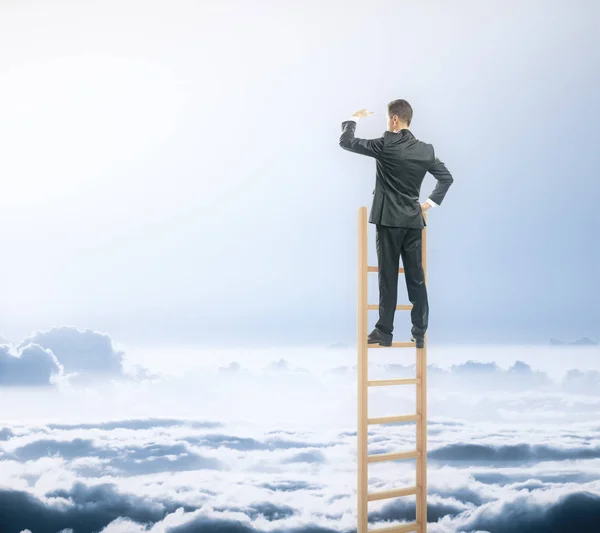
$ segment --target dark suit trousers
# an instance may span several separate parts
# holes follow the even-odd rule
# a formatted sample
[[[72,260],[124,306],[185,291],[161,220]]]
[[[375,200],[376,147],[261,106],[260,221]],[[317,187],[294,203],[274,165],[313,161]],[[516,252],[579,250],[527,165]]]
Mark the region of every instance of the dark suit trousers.
[[[422,229],[383,226],[376,223],[376,244],[378,261],[379,301],[379,319],[375,327],[386,333],[392,333],[394,317],[397,303],[399,261],[401,256],[404,270],[408,298],[413,306],[411,311],[412,333],[415,338],[423,338],[428,326],[429,306],[422,262]]]

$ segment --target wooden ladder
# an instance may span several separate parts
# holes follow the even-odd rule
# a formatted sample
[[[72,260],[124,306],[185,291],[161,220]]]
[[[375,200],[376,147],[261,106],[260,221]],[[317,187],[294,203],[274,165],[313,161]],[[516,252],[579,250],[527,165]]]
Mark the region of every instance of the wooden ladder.
[[[358,331],[357,343],[358,427],[357,435],[358,445],[357,514],[358,524],[357,533],[427,533],[427,447],[426,358],[427,336],[423,348],[419,350],[414,342],[393,342],[391,348],[416,348],[416,377],[407,379],[368,380],[368,348],[385,348],[377,344],[369,345],[367,341],[368,331],[368,310],[379,310],[379,304],[368,304],[368,272],[378,272],[378,266],[368,266],[367,227],[367,207],[361,207],[358,211]],[[416,385],[416,414],[374,418],[368,417],[368,387]],[[395,423],[400,422],[416,422],[416,449],[412,450],[381,454],[368,454],[368,429],[369,425]],[[416,459],[416,486],[376,492],[368,492],[368,463],[400,460],[403,459]],[[416,495],[416,521],[386,528],[368,529],[368,502],[400,497]],[[423,265],[426,281],[426,226],[423,230],[422,243]],[[411,310],[413,305],[397,305],[396,310]],[[400,268],[398,273],[404,273],[404,269]]]

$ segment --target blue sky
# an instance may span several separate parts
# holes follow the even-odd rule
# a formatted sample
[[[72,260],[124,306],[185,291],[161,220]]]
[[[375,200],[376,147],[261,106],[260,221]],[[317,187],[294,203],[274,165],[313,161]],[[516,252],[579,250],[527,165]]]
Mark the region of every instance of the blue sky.
[[[304,2],[294,7],[274,1],[251,4],[229,1],[161,2],[44,3],[4,4],[0,9],[0,49],[11,52],[0,55],[0,98],[3,190],[0,199],[0,248],[5,252],[0,267],[0,333],[17,342],[34,331],[67,324],[104,331],[124,342],[151,345],[352,342],[355,336],[356,210],[370,205],[375,163],[339,149],[340,122],[363,106],[376,112],[358,125],[358,136],[377,137],[385,130],[385,105],[394,98],[407,98],[416,110],[412,129],[417,137],[432,143],[456,179],[441,208],[429,212],[429,283],[431,307],[430,342],[547,342],[548,338],[600,337],[597,273],[600,268],[596,231],[600,224],[598,187],[600,125],[598,36],[594,25],[600,10],[595,2],[425,2],[403,6],[395,2]],[[409,333],[404,317],[396,322],[398,340]],[[423,185],[422,200],[436,185],[430,175]],[[371,263],[375,264],[374,231],[370,229]],[[374,283],[369,298],[377,301]]]

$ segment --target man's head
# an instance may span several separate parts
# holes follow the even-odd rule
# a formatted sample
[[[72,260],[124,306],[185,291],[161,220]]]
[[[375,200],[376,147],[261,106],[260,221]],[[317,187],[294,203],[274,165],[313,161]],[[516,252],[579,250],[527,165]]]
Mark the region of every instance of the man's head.
[[[387,129],[391,132],[396,132],[402,129],[408,129],[412,120],[413,112],[412,108],[406,100],[399,99],[393,101],[388,104]]]

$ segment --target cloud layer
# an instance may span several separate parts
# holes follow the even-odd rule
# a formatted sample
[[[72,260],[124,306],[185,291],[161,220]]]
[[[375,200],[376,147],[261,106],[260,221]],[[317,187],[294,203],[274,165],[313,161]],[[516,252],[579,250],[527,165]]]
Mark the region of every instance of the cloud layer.
[[[356,376],[354,366],[340,363],[336,350],[304,351],[295,361],[284,349],[268,352],[258,365],[255,358],[236,351],[158,359],[167,371],[174,367],[180,374],[154,371],[156,380],[115,380],[116,367],[70,363],[70,370],[103,377],[98,381],[73,382],[70,387],[3,387],[4,401],[12,406],[13,420],[0,425],[0,516],[15,532],[56,533],[71,528],[77,533],[264,532],[349,532],[356,527]],[[600,490],[600,425],[596,422],[600,399],[590,387],[568,387],[574,383],[593,383],[597,376],[591,363],[558,376],[518,360],[509,365],[469,360],[442,368],[434,364],[429,368],[428,475],[430,533],[508,533],[562,531],[569,513],[577,513],[578,528],[596,520]],[[414,423],[373,426],[369,431],[369,453],[383,453],[414,449]],[[414,387],[381,387],[369,394],[371,416],[407,413],[414,409]],[[371,491],[414,485],[414,460],[372,464],[369,468]],[[370,503],[370,518],[374,528],[415,519],[414,497]],[[372,379],[414,376],[414,364],[399,364],[396,354],[386,352],[372,358],[369,372]],[[17,347],[21,355],[31,352],[59,367],[60,342],[51,342],[55,334],[34,336]],[[96,336],[72,330],[65,334],[92,340],[89,346],[124,368],[124,355]],[[47,374],[28,383],[47,383]],[[36,358],[34,368],[44,368]],[[18,360],[13,351],[5,356]]]
[[[225,426],[199,420],[154,419],[54,425],[3,427],[0,507],[7,532],[28,529],[33,533],[56,533],[69,527],[80,533],[205,532],[351,532],[355,526],[355,432],[339,431],[318,434],[305,431],[260,431],[251,425],[229,432]],[[480,532],[501,533],[566,531],[567,526],[590,528],[600,517],[600,452],[596,446],[572,446],[574,433],[558,433],[553,425],[538,428],[535,445],[522,441],[524,427],[498,427],[494,434],[482,434],[480,428],[469,423],[431,420],[428,515],[431,533]],[[380,526],[414,520],[414,498],[399,498],[370,506],[371,525]],[[382,490],[412,484],[414,463],[394,462],[370,471],[370,490]],[[370,453],[384,449],[406,449],[408,431],[384,426],[370,432]],[[593,439],[599,429],[591,425],[577,427],[576,435]],[[556,445],[541,445],[553,435]]]

